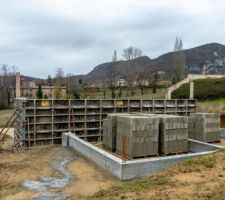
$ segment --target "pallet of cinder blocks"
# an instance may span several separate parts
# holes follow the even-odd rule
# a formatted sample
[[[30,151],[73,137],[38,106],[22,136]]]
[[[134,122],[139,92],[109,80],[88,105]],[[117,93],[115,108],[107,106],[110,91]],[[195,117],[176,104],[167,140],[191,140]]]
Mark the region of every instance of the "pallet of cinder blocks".
[[[116,144],[117,126],[117,116],[119,116],[130,115],[127,113],[115,113],[113,114],[109,114],[107,115],[107,119],[103,120],[103,145],[110,150],[114,152],[116,149]]]
[[[187,117],[183,116],[166,115],[160,114],[145,114],[139,113],[139,115],[144,116],[153,117],[157,117],[160,119],[159,126],[159,153],[165,155],[181,153],[185,153],[188,152],[188,124]]]
[[[143,157],[158,155],[158,135],[159,119],[155,117],[151,118],[144,116],[128,115],[130,116],[118,116],[117,119],[117,129],[116,150],[117,152],[122,154],[128,158],[132,158]]]
[[[160,154],[165,154],[165,155],[181,153],[187,153],[188,151],[188,121],[187,117],[183,116],[162,115],[160,116],[159,137],[159,150]]]
[[[188,120],[188,124],[189,128],[188,130],[189,138],[205,142],[216,142],[220,141],[220,118],[219,114],[215,113],[192,113],[189,118]]]

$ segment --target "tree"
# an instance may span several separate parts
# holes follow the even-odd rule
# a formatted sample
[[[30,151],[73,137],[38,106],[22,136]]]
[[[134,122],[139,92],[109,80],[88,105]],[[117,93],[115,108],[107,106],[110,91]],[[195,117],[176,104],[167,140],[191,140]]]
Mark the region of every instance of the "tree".
[[[55,84],[60,86],[64,84],[64,72],[62,68],[58,68],[56,69],[55,78]]]
[[[112,61],[109,65],[108,71],[109,77],[109,82],[111,94],[111,98],[113,99],[116,98],[116,91],[115,93],[116,87],[115,74],[114,67],[115,69],[115,65],[117,61],[117,54],[116,50],[115,50],[112,57]]]
[[[143,94],[144,96],[144,91],[145,83],[144,85],[145,80],[141,79],[137,79],[137,85],[140,90],[142,96]]]
[[[142,56],[143,54],[142,50],[136,47],[133,47],[131,46],[123,50],[123,56],[126,60],[130,61],[128,60],[132,60]]]
[[[157,91],[157,85],[158,75],[156,71],[153,75],[153,92],[151,93],[155,94]]]
[[[73,93],[73,97],[76,99],[80,99],[80,95],[78,91],[74,90]]]
[[[48,85],[51,86],[53,83],[52,79],[50,75],[48,75],[47,80]]]
[[[106,86],[103,84],[102,89],[103,95],[105,100],[105,97],[106,99],[107,90]]]
[[[177,82],[181,80],[184,79],[185,75],[185,69],[186,63],[185,52],[183,50],[183,42],[181,38],[176,37],[176,38],[173,51],[174,51],[173,56],[173,79],[176,83]]]
[[[78,80],[79,85],[82,85],[83,84],[83,80],[81,79]]]
[[[39,83],[38,89],[36,93],[37,100],[38,99],[42,99],[43,98],[43,94],[41,85]]]
[[[134,59],[135,59],[142,56],[143,54],[142,50],[136,47],[133,47],[131,46],[123,50],[123,56],[126,60],[126,73],[125,78],[127,82],[127,96],[129,96],[129,91],[131,91],[131,95],[133,96],[135,92],[134,91],[134,87],[132,83],[134,80],[133,73],[133,69],[135,64]]]
[[[121,98],[123,94],[122,87],[119,87],[118,98]]]
[[[1,68],[0,69],[0,91],[1,95],[0,100],[0,108],[5,108],[9,106],[11,102],[12,98],[11,99],[12,95],[14,98],[15,94],[16,76],[15,76],[17,68],[14,66],[8,66],[7,64],[3,64]]]
[[[62,89],[58,88],[54,91],[54,96],[56,99],[60,99],[62,97],[61,90]]]

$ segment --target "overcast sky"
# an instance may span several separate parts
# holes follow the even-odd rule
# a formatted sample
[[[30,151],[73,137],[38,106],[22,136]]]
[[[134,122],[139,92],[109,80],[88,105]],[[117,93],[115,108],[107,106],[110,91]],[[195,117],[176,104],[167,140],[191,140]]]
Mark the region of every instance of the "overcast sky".
[[[175,37],[178,36],[183,38],[184,48],[191,48],[202,44],[214,42],[225,44],[225,1],[223,0],[0,0],[0,64],[16,65],[23,74],[38,77],[46,78],[49,73],[53,76],[57,67],[62,67],[66,73],[80,74],[84,74],[88,72],[95,66],[104,62],[110,62],[114,48],[118,53],[118,57],[122,60],[122,50],[131,45],[141,48],[145,54],[151,58],[155,58],[162,54],[172,50]]]

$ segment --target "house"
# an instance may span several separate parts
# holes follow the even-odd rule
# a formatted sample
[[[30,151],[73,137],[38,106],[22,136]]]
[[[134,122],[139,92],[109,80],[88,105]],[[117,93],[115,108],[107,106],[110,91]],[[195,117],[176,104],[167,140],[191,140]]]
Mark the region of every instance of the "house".
[[[116,86],[121,87],[127,86],[127,81],[124,79],[118,79],[116,83]]]
[[[36,94],[38,90],[38,85],[33,81],[29,81],[21,80],[20,75],[18,72],[16,75],[16,97],[20,97],[33,98],[35,99],[36,98]],[[51,98],[56,98],[56,97],[60,92],[60,96],[65,97],[67,93],[67,87],[65,86],[56,86],[42,85],[41,87],[43,94],[43,99],[44,97]]]

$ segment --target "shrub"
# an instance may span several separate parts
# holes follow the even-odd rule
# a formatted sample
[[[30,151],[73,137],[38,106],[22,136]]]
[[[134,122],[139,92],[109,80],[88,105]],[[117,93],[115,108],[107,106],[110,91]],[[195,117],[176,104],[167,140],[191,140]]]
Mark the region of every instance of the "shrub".
[[[210,100],[225,98],[225,78],[221,78],[223,79],[213,79],[195,80],[194,83],[194,98],[198,99],[199,101]],[[189,98],[189,92],[190,90],[189,83],[187,84],[185,84],[178,89],[173,92],[172,94],[172,98],[182,99],[183,98]]]

